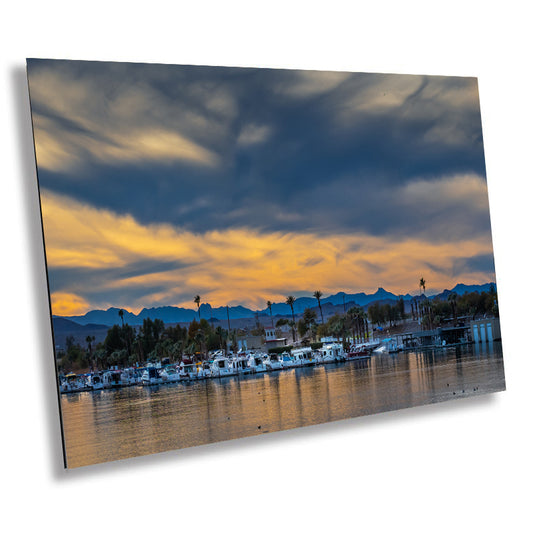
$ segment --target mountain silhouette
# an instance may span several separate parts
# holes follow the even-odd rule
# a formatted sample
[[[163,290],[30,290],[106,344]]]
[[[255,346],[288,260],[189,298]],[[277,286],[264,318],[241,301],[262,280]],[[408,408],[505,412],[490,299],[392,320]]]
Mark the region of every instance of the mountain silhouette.
[[[124,309],[123,322],[133,326],[142,324],[144,319],[160,319],[165,323],[183,323],[198,320],[199,314],[197,310],[171,306],[144,308],[137,315]],[[402,295],[397,295],[380,287],[375,293],[367,294],[363,292],[352,294],[341,292],[320,299],[322,305],[331,304],[335,306],[346,304],[346,308],[356,305],[364,307],[373,302],[388,301],[396,301],[402,298],[407,302],[414,298],[410,294]],[[223,307],[213,307],[208,303],[202,303],[200,307],[200,317],[209,320],[215,320],[226,321],[229,314],[230,319],[251,318],[257,316],[270,316],[269,307],[259,310],[252,310],[243,306]],[[96,324],[109,326],[122,323],[118,313],[120,309],[116,307],[112,307],[106,310],[92,310],[84,315],[62,317],[81,325]],[[446,298],[449,293],[454,292],[461,295],[467,292],[478,292],[489,291],[493,283],[478,285],[467,285],[460,283],[450,290],[446,290],[438,295],[427,296],[431,299],[441,296]],[[295,315],[301,314],[307,308],[316,308],[318,303],[315,297],[304,296],[295,299],[294,310]],[[277,316],[291,316],[291,307],[283,302],[272,303],[272,315]]]

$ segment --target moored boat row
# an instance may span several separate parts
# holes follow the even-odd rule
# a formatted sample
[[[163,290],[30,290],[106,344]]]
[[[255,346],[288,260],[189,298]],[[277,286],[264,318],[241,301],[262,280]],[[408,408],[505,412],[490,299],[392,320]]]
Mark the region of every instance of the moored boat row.
[[[327,343],[317,350],[307,347],[298,348],[280,353],[243,352],[225,355],[223,351],[214,352],[208,361],[192,361],[185,358],[181,363],[164,365],[154,364],[141,368],[135,367],[94,372],[88,374],[78,375],[71,373],[60,378],[60,392],[64,393],[108,389],[136,385],[148,386],[169,383],[261,373],[314,365],[334,363],[368,358],[379,343],[369,343],[353,346],[346,352],[341,343]]]

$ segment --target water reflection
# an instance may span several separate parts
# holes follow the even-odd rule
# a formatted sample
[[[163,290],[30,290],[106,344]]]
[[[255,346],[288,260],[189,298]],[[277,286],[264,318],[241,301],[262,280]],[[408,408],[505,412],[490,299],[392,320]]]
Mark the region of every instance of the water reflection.
[[[368,360],[301,368],[242,377],[232,377],[151,387],[134,387],[68,395],[61,397],[68,465],[72,467],[163,451],[292,428],[406,407],[505,389],[501,344],[493,343],[420,352],[407,352],[394,355],[375,354]]]

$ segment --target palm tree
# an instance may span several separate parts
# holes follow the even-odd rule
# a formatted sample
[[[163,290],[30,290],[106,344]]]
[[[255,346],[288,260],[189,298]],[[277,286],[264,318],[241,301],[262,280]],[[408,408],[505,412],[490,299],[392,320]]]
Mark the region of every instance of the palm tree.
[[[95,336],[87,336],[86,339],[86,341],[88,345],[89,356],[91,367],[93,366],[92,347],[92,342],[95,341]]]
[[[295,297],[293,296],[288,296],[286,299],[286,304],[290,306],[291,307],[292,319],[292,324],[293,342],[295,342],[295,331],[294,326],[295,322],[294,313],[294,309]]]
[[[453,318],[454,322],[454,326],[457,326],[457,294],[453,291],[448,297],[448,302],[449,300],[452,310]]]
[[[123,309],[119,309],[118,314],[122,321],[122,326],[124,329],[124,311]]]
[[[206,338],[205,333],[202,329],[198,329],[196,334],[194,338],[194,343],[197,351],[199,347],[200,355],[200,359],[204,359],[205,347],[205,342]]]
[[[420,277],[419,285],[421,293],[421,295],[423,291],[425,294],[426,284],[426,280],[422,277],[421,279]]]
[[[354,345],[356,341],[356,337],[359,337],[358,333],[358,330],[356,335],[356,331],[358,324],[358,309],[354,307],[348,309],[346,315],[348,322],[349,327],[352,329],[353,341]]]
[[[273,305],[271,301],[269,299],[266,304],[270,312],[271,317],[272,327],[274,327],[272,313],[272,305]]]
[[[199,318],[199,322],[201,320],[200,307],[200,303],[201,299],[199,295],[196,295],[194,298],[194,303],[196,303],[198,311]]]
[[[318,290],[314,292],[313,296],[317,299],[319,308],[321,315],[321,320],[322,324],[324,323],[323,316],[320,299],[322,296],[322,292],[319,290]]]

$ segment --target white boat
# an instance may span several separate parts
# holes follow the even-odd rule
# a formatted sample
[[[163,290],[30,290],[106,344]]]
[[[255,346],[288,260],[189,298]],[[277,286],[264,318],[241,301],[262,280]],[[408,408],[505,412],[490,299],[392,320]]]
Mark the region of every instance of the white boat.
[[[301,360],[295,358],[291,353],[287,352],[283,352],[280,356],[281,363],[283,368],[292,368],[300,366],[302,366],[302,364]]]
[[[249,368],[248,363],[247,357],[243,354],[238,354],[230,359],[230,367],[234,370],[236,374],[243,374],[250,373],[251,369]]]
[[[138,378],[136,370],[133,368],[127,368],[122,370],[121,374],[120,379],[121,386],[128,386],[133,385],[138,383]]]
[[[270,371],[283,369],[283,366],[279,355],[275,353],[270,353],[265,359],[265,364],[266,368]]]
[[[366,342],[361,344],[355,344],[351,345],[349,351],[346,355],[346,360],[360,360],[369,359],[372,349]]]
[[[89,387],[93,390],[100,390],[104,388],[102,379],[101,375],[97,372],[90,374],[87,382]]]
[[[66,375],[64,379],[60,384],[60,392],[79,392],[88,389],[87,385],[83,376],[79,376],[73,373],[71,373]]]
[[[319,350],[319,354],[320,362],[325,364],[330,363],[342,361],[346,360],[346,356],[343,347],[341,343],[329,343],[323,345]]]
[[[264,354],[249,354],[248,359],[248,364],[247,362],[249,368],[252,373],[258,373],[267,371],[267,368],[264,362]]]
[[[204,377],[202,369],[202,364],[199,362],[195,363],[190,360],[185,360],[180,364],[179,371],[179,380],[194,380],[199,379]]]
[[[177,382],[180,378],[175,366],[171,365],[167,365],[160,373],[160,376],[162,380],[163,383]]]
[[[307,366],[315,364],[319,361],[313,352],[312,347],[301,347],[303,348],[298,348],[291,350],[291,354],[294,360],[298,362],[298,366]]]
[[[373,352],[380,353],[397,353],[403,349],[403,345],[399,344],[395,339],[389,338],[381,341],[380,345]]]
[[[162,378],[160,377],[158,369],[155,367],[148,367],[143,371],[141,379],[143,385],[154,385],[162,383]]]
[[[121,372],[117,370],[110,370],[103,373],[102,378],[104,388],[116,388],[121,386]]]
[[[211,367],[209,362],[207,361],[203,361],[201,365],[201,371],[203,375],[205,378],[209,378],[212,377]]]
[[[229,376],[236,375],[236,371],[232,367],[230,363],[230,359],[222,355],[217,355],[210,365],[211,373],[212,377],[224,377]]]

